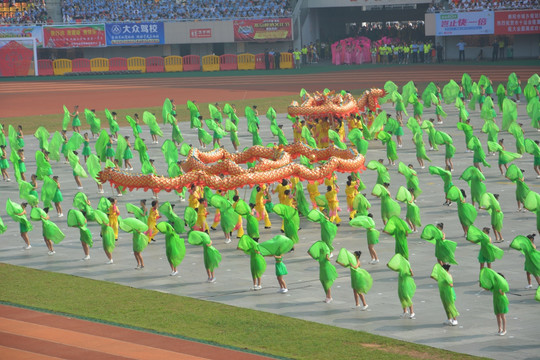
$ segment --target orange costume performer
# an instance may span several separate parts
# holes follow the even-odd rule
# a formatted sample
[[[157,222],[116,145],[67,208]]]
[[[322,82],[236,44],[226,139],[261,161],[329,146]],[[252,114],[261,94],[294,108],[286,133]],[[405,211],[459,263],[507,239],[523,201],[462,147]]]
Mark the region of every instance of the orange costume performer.
[[[159,232],[156,226],[157,222],[157,221],[160,217],[159,213],[157,208],[152,207],[150,210],[147,222],[148,228],[147,234],[146,234],[148,238],[148,242],[155,241],[153,237],[159,233]]]
[[[334,223],[339,226],[341,222],[341,220],[338,213],[339,203],[337,197],[337,191],[335,188],[331,188],[333,189],[328,190],[325,196],[328,203],[329,209],[329,215],[330,221]]]
[[[111,204],[109,208],[109,215],[108,213],[109,219],[109,226],[111,226],[114,231],[115,240],[118,240],[118,233],[119,229],[118,218],[120,212],[116,204]]]
[[[265,227],[266,228],[271,228],[271,223],[267,212],[265,206],[265,193],[267,189],[266,185],[262,185],[256,195],[255,206],[255,208],[254,208],[257,213],[257,219],[260,221],[264,219]]]

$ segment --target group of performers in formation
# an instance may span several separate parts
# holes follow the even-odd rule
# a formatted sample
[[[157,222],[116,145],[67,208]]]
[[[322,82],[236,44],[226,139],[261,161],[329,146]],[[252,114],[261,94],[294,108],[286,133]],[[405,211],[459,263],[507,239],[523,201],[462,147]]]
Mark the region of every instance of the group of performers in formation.
[[[460,84],[452,80],[441,89],[431,82],[420,96],[413,82],[408,82],[399,93],[398,87],[390,81],[385,84],[386,96],[378,100],[383,103],[393,102],[396,116],[383,112],[378,105],[372,110],[364,108],[352,114],[303,118],[290,117],[295,141],[303,142],[314,148],[334,146],[368,156],[369,141],[379,139],[386,147],[388,167],[396,164],[405,126],[411,131],[420,169],[431,159],[427,156],[424,133],[428,134],[429,150],[445,145],[445,167],[429,166],[429,173],[444,180],[444,205],[457,204],[458,217],[467,240],[479,244],[480,286],[491,291],[500,335],[505,335],[509,285],[503,275],[492,270],[492,262],[503,257],[503,250],[494,245],[490,234],[492,229],[496,242],[502,242],[503,213],[496,194],[487,191],[481,166],[489,166],[484,149],[471,124],[469,113],[479,105],[480,117],[485,122],[480,130],[488,135],[487,154],[497,154],[500,173],[516,184],[517,211],[529,210],[537,215],[536,229],[540,234],[540,194],[530,190],[524,180],[523,171],[511,162],[526,152],[534,157],[534,170],[540,179],[540,148],[537,140],[524,139],[522,124],[517,123],[517,105],[521,93],[525,97],[532,127],[540,130],[539,76],[534,74],[524,88],[515,74],[510,74],[507,85],[500,84],[495,93],[490,79],[483,75],[476,83],[465,73]],[[253,290],[261,289],[261,278],[266,268],[265,256],[274,257],[276,276],[282,293],[289,291],[283,277],[288,273],[282,258],[294,249],[299,240],[300,216],[320,224],[321,238],[310,247],[308,253],[320,266],[320,280],[326,295],[324,302],[332,302],[331,287],[338,274],[330,259],[334,256],[333,241],[342,222],[338,197],[340,188],[335,175],[307,184],[308,201],[300,178],[283,179],[275,188],[263,183],[254,187],[248,199],[242,199],[239,189],[215,190],[194,184],[177,192],[181,200],[189,200],[182,217],[177,215],[171,202],[160,203],[155,188],[152,203],[125,204],[126,213],[134,215],[122,218],[117,199],[127,191],[120,185],[112,198],[101,197],[96,207],[82,191],[77,192],[66,217],[68,226],[78,228],[85,261],[89,259],[94,236],[88,227],[88,221],[98,223],[108,264],[113,264],[113,254],[120,230],[132,234],[134,256],[139,270],[144,268],[143,251],[161,232],[165,237],[165,248],[172,275],[176,275],[186,252],[185,241],[179,236],[186,233],[189,244],[202,246],[208,282],[216,282],[215,270],[221,262],[221,254],[212,244],[210,234],[220,226],[227,245],[236,231],[237,248],[250,255]],[[64,107],[63,131],[50,135],[45,127],[39,127],[34,134],[40,149],[35,155],[36,170],[28,178],[25,162],[23,127],[3,126],[0,135],[0,165],[4,181],[11,181],[10,172],[15,175],[22,203],[7,198],[6,212],[18,225],[27,250],[31,249],[29,237],[33,221],[41,221],[43,236],[50,256],[55,254],[54,246],[62,241],[65,235],[50,217],[53,204],[59,218],[63,216],[63,197],[58,176],[54,176],[51,161],[70,163],[78,190],[82,190],[81,178],[90,176],[96,181],[98,193],[104,192],[98,176],[103,166],[132,171],[133,150],[138,152],[142,175],[155,173],[154,160],[149,157],[139,116],[126,116],[132,130],[133,146],[128,135],[121,135],[115,113],[105,109],[110,131],[103,130],[94,110],[85,109],[84,114],[91,131],[82,133],[78,106],[71,113]],[[416,287],[409,258],[407,238],[410,233],[421,231],[421,238],[434,244],[436,261],[431,276],[437,282],[448,325],[457,325],[457,311],[450,267],[457,264],[454,254],[457,243],[445,238],[444,223],[430,224],[421,228],[420,210],[415,201],[422,193],[414,166],[399,162],[398,170],[405,178],[405,186],[400,187],[394,200],[389,192],[390,174],[382,159],[367,162],[367,168],[377,172],[377,180],[370,194],[380,199],[383,231],[395,238],[395,254],[386,265],[398,274],[398,293],[405,318],[414,318],[413,299]],[[197,105],[188,100],[191,129],[197,129],[200,147],[221,147],[222,138],[228,133],[236,152],[240,146],[238,135],[239,119],[233,106],[209,105],[210,120],[203,121]],[[373,216],[369,211],[371,205],[362,190],[367,188],[356,171],[347,176],[345,190],[350,226],[365,228],[371,265],[380,263],[375,247],[380,235]],[[435,128],[446,118],[442,103],[455,105],[459,113],[457,128],[464,132],[468,152],[474,152],[473,163],[459,177],[469,183],[472,204],[466,203],[466,191],[453,185],[453,157],[457,150],[450,135]],[[176,119],[176,106],[167,98],[163,108],[163,122],[172,126],[172,139],[165,140],[161,147],[170,178],[182,175],[179,153],[187,157],[192,146],[185,144]],[[341,248],[336,258],[338,264],[349,268],[356,306],[363,310],[368,308],[365,295],[372,288],[373,278],[361,265],[361,252]],[[528,288],[532,288],[532,276],[540,286],[540,255],[534,244],[534,234],[516,236],[509,246],[524,253]],[[245,108],[248,130],[252,135],[252,145],[262,145],[257,107]],[[270,212],[282,217],[281,234],[267,240],[260,234],[259,223],[263,221],[265,229],[271,228]],[[271,107],[267,113],[272,133],[278,140],[274,147],[289,144],[281,125],[277,124],[275,111]],[[163,133],[153,113],[145,112],[141,119],[149,128],[153,144],[157,144]],[[476,204],[491,215],[491,228],[477,228],[474,224],[477,214]],[[516,152],[509,152],[498,137],[501,128],[516,138]],[[436,119],[423,120],[423,108],[435,106]],[[216,209],[213,223],[208,226],[209,205]],[[315,166],[305,156],[300,161],[306,168]],[[496,125],[497,112],[502,113],[502,126]],[[406,205],[406,213],[403,220],[399,202]],[[280,203],[273,205],[272,196],[276,192]],[[407,110],[409,104],[413,105],[413,116],[409,117]],[[0,234],[7,228],[0,218]],[[73,129],[69,138],[67,130],[70,121]],[[97,138],[92,151],[90,138]],[[540,301],[540,292],[536,291],[536,300]],[[204,130],[205,123],[213,135]],[[223,124],[222,111],[227,117]]]

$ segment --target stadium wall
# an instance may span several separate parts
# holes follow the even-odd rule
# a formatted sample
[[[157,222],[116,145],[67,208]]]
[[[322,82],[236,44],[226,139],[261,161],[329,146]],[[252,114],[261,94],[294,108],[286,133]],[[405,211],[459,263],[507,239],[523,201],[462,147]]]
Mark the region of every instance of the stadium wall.
[[[165,23],[165,44],[212,43],[230,43],[235,41],[234,36],[233,21],[212,21],[200,22],[179,22]]]
[[[492,43],[496,40],[497,36],[491,35],[475,36],[460,36],[436,37],[436,43],[440,42],[445,48],[444,52],[446,60],[459,60],[459,52],[456,44],[462,40],[470,45],[466,46],[465,55],[467,61],[476,59],[482,50],[483,56],[483,60],[491,60],[492,52]],[[533,35],[515,35],[510,39],[509,43],[512,49],[514,59],[527,59],[540,57],[539,35],[531,34]]]
[[[500,39],[504,39],[513,52],[513,58],[519,59],[532,58],[538,58],[540,55],[540,31],[536,30],[532,30],[533,33],[522,33],[508,34],[504,32],[504,27],[495,25],[485,34],[469,35],[437,36],[437,16],[451,15],[468,16],[474,16],[480,12],[473,12],[469,13],[425,13],[425,36],[435,36],[435,43],[439,43],[443,45],[444,49],[444,58],[447,60],[459,60],[459,52],[456,44],[462,40],[467,44],[466,49],[466,60],[473,60],[477,58],[482,50],[482,58],[485,60],[491,60],[492,52],[492,44]],[[535,13],[533,21],[537,22],[536,18],[540,17],[540,11],[536,10],[526,11],[529,15]],[[498,14],[517,14],[521,11],[514,12],[510,11],[503,11],[499,12],[494,12],[496,18]],[[529,19],[525,19],[527,26],[531,27]],[[459,25],[451,31],[460,31]]]

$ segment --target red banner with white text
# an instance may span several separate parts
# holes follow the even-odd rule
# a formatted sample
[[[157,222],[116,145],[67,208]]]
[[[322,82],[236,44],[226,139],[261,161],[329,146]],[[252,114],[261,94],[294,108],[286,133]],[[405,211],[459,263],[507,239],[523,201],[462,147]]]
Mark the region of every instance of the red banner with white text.
[[[239,20],[235,20],[233,24],[234,30],[234,37],[235,41],[258,41],[262,42],[267,41],[283,41],[292,40],[292,18],[280,18],[278,19],[261,19]]]
[[[106,46],[105,25],[101,24],[89,24],[87,25],[52,25],[43,27],[44,41],[45,47],[52,48],[94,47],[101,47]]]
[[[526,34],[540,34],[540,10],[529,9],[531,10],[517,11],[496,11],[494,18],[494,34],[499,35]]]

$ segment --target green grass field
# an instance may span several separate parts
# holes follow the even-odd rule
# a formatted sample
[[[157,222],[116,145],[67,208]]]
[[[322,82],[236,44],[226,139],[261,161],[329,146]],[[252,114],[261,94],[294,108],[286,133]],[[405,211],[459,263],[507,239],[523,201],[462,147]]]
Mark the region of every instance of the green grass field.
[[[2,283],[1,302],[72,316],[185,338],[287,358],[320,360],[357,358],[361,354],[362,358],[377,359],[394,359],[398,356],[402,359],[472,359],[477,357],[465,355],[361,332],[231,306],[158,292],[133,288],[106,282],[4,264],[0,264],[0,276]]]

